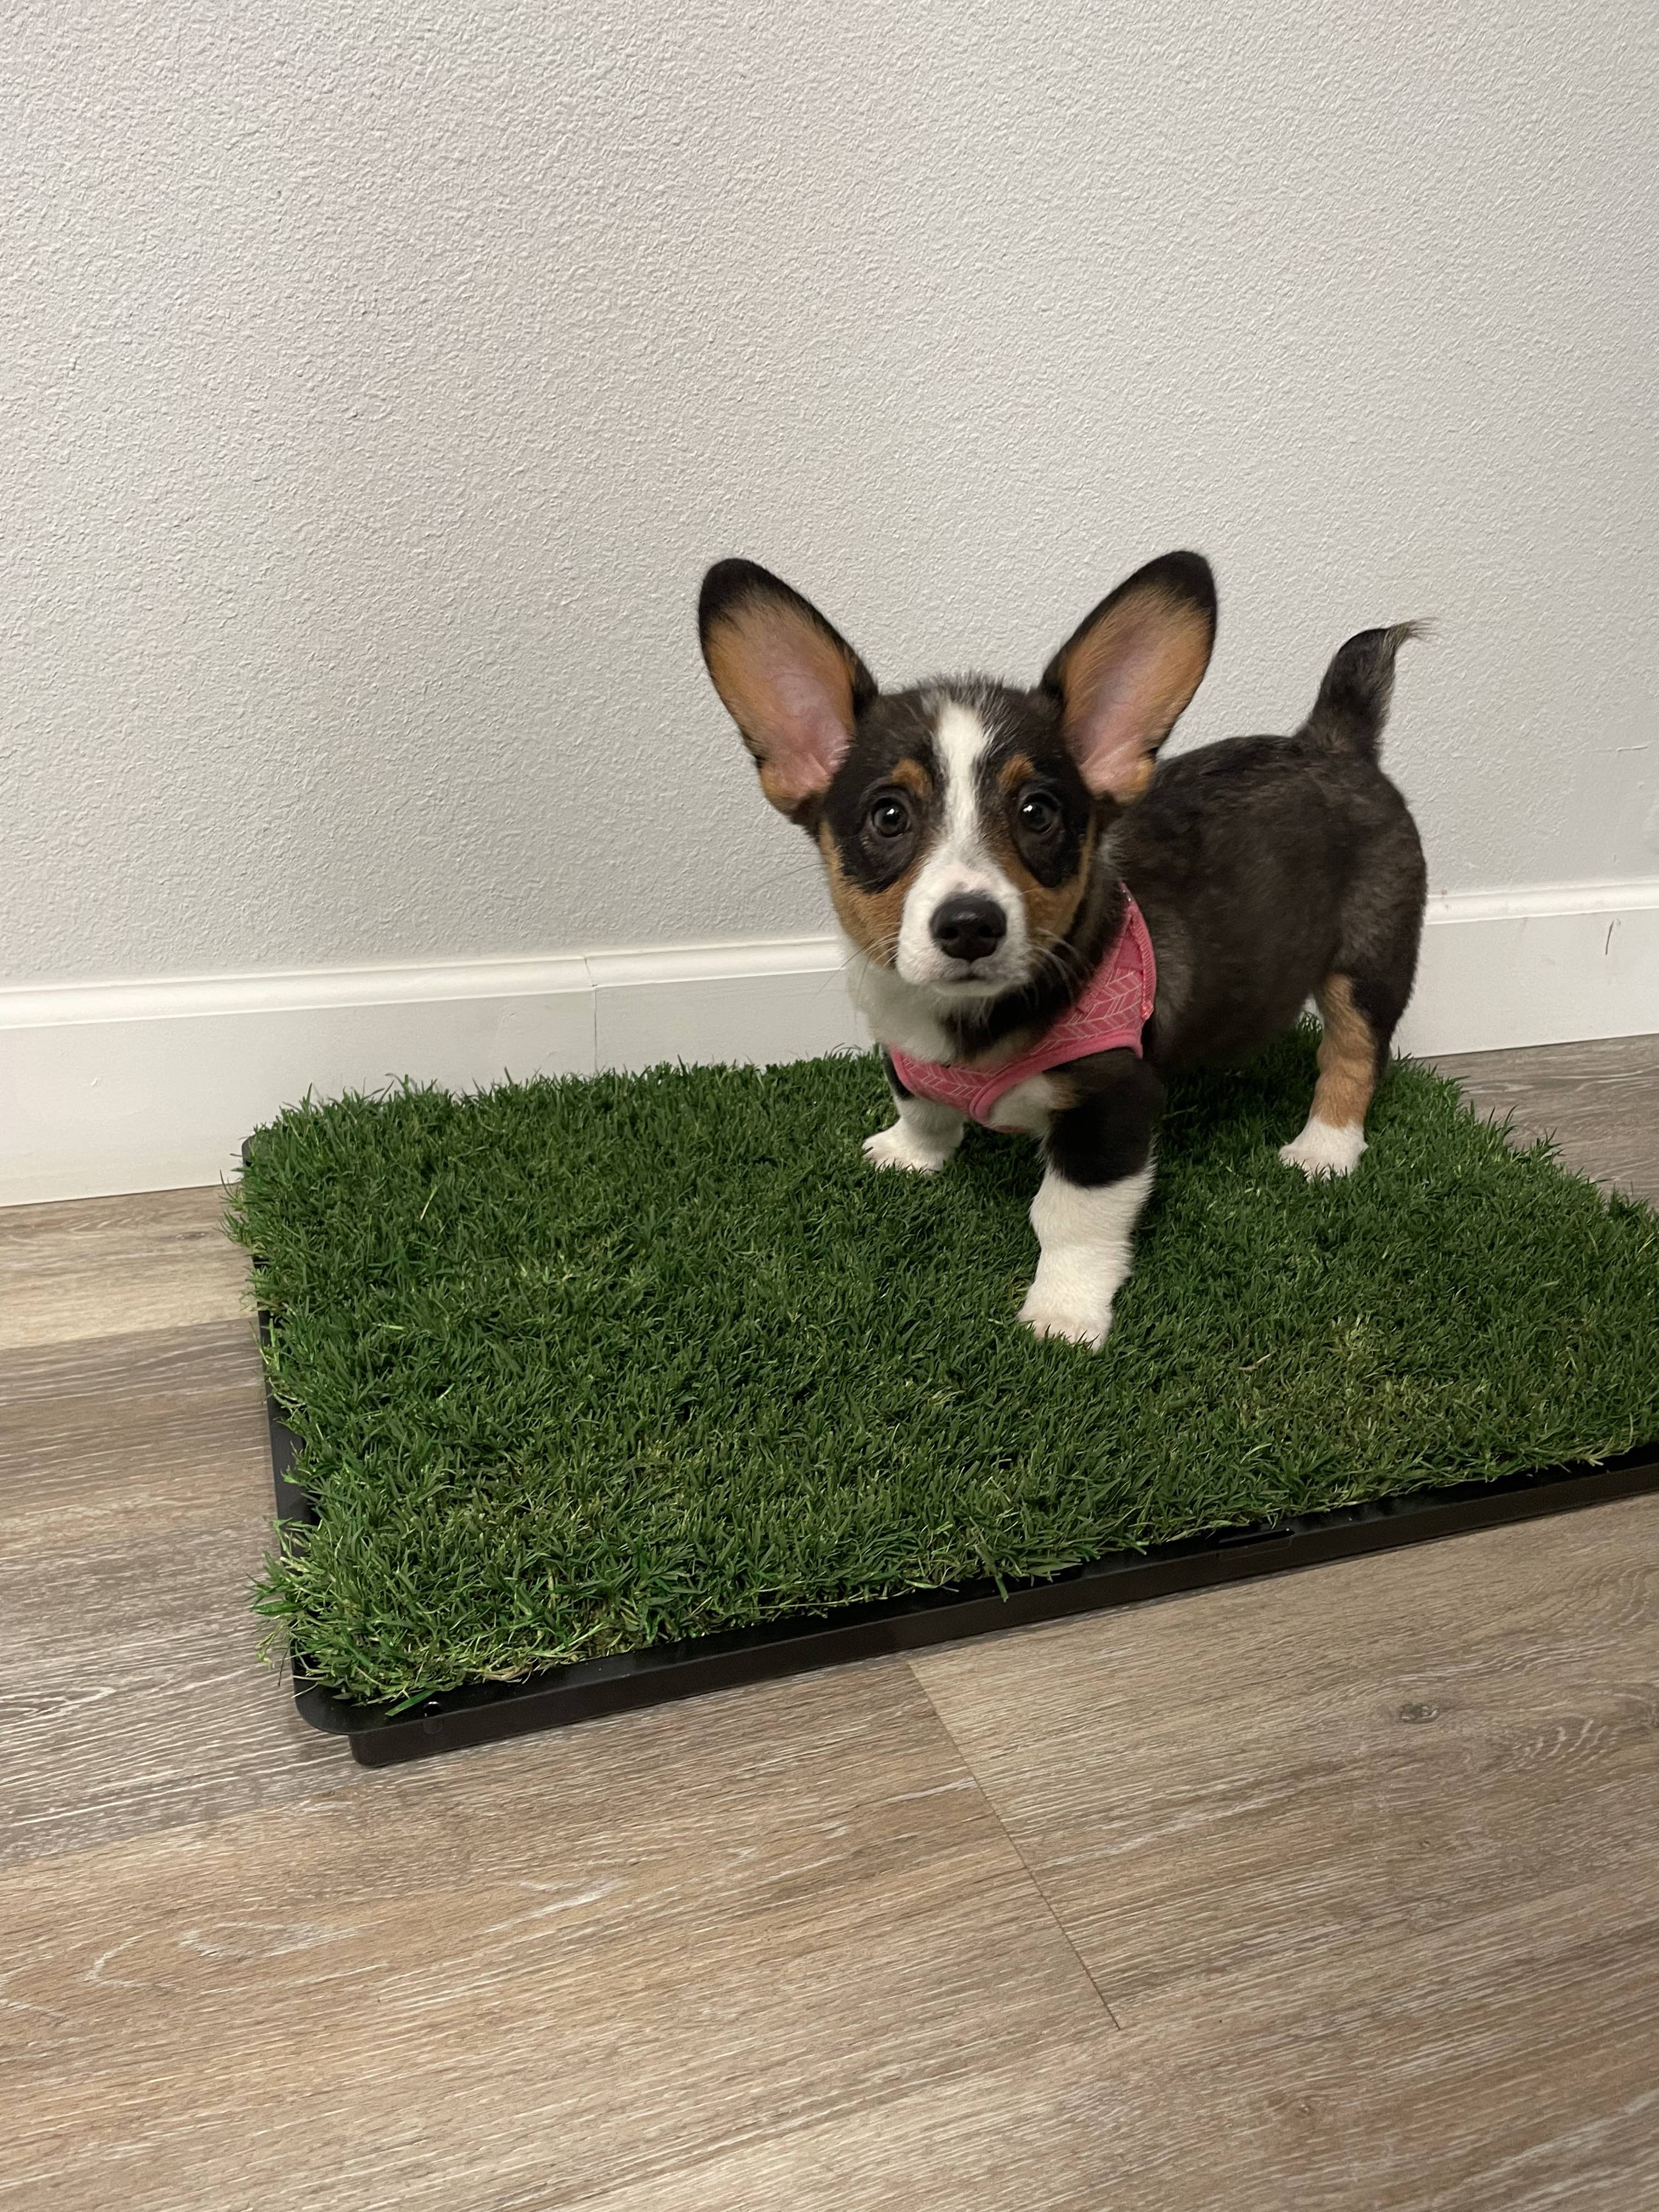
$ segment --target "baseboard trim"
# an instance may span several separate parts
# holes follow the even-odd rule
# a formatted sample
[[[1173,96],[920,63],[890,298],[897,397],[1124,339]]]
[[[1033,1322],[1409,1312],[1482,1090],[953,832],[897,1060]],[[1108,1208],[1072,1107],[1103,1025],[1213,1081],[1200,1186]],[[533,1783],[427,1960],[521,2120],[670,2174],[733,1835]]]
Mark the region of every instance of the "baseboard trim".
[[[1442,894],[1430,900],[1416,991],[1399,1032],[1400,1049],[1422,1056],[1659,1032],[1659,878],[1629,882],[1540,887],[1518,891]]]
[[[234,1173],[240,1139],[296,1097],[378,1087],[405,1076],[463,1090],[511,1076],[643,1067],[665,1060],[769,1063],[864,1043],[842,985],[843,947],[830,936],[498,960],[0,989],[0,1203],[15,1204],[210,1182]],[[1659,880],[1439,896],[1431,902],[1418,990],[1400,1035],[1402,1049],[1425,1054],[1659,1031]]]

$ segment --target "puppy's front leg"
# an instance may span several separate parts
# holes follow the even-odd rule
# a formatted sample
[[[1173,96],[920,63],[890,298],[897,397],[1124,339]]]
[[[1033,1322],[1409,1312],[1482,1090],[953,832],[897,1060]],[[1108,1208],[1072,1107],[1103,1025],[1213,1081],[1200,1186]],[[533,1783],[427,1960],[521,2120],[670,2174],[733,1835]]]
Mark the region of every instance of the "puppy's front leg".
[[[1152,1145],[1163,1087],[1155,1073],[1129,1052],[1103,1054],[1064,1071],[1064,1079],[1084,1093],[1076,1103],[1055,1115],[1046,1139],[1047,1170],[1030,1213],[1040,1245],[1039,1265],[1019,1316],[1039,1337],[1057,1337],[1098,1349],[1109,1331],[1115,1297],[1133,1268],[1133,1231],[1152,1183]]]
[[[882,1055],[899,1117],[896,1124],[864,1139],[864,1156],[878,1168],[898,1168],[921,1173],[937,1173],[960,1145],[964,1129],[964,1117],[953,1109],[910,1094],[899,1081],[885,1051]]]

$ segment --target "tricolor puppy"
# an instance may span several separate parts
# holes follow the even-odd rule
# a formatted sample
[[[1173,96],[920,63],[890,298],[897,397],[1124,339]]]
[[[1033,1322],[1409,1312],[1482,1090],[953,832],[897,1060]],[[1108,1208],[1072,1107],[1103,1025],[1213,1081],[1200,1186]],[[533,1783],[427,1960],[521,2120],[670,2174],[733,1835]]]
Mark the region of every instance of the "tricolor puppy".
[[[712,680],[757,763],[763,792],[817,842],[852,955],[853,988],[882,1046],[899,1118],[864,1147],[876,1166],[935,1172],[959,1145],[966,1117],[1042,1139],[1047,1170],[1030,1212],[1041,1256],[1021,1316],[1036,1334],[1100,1346],[1131,1264],[1132,1231],[1151,1188],[1153,1133],[1166,1073],[1203,1060],[1237,1060],[1292,1024],[1311,996],[1325,1024],[1310,1117],[1279,1158],[1313,1177],[1349,1173],[1364,1149],[1364,1120],[1413,980],[1426,885],[1421,846],[1406,805],[1376,764],[1396,653],[1413,625],[1362,632],[1337,653],[1308,718],[1292,736],[1237,738],[1157,765],[1158,750],[1198,688],[1211,654],[1217,609],[1211,569],[1196,554],[1177,551],[1142,568],[1091,612],[1029,691],[975,678],[883,693],[856,653],[808,602],[758,566],[732,559],[710,569],[701,593],[701,641]]]

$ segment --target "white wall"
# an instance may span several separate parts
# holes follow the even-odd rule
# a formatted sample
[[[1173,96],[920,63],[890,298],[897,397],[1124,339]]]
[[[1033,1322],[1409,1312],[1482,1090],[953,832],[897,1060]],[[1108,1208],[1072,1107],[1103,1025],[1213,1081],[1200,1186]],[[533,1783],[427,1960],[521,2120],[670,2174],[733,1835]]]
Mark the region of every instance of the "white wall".
[[[1420,811],[1448,920],[1425,969],[1424,1036],[1443,1045],[1649,1026],[1659,925],[1659,742],[1656,742],[1655,39],[1642,0],[1382,6],[1000,0],[792,8],[696,0],[10,0],[0,28],[0,1100],[17,1164],[0,1192],[46,1194],[212,1171],[245,1123],[311,1081],[495,1074],[513,1036],[574,1066],[605,1057],[606,1007],[632,1006],[629,1052],[682,1050],[684,974],[596,967],[595,948],[811,936],[829,917],[808,846],[766,807],[696,659],[691,605],[706,562],[742,550],[809,591],[890,680],[966,663],[1024,676],[1129,566],[1182,542],[1216,562],[1224,607],[1218,658],[1182,741],[1290,722],[1340,640],[1366,623],[1430,612],[1442,636],[1407,659],[1388,757]],[[703,971],[721,1007],[733,976],[782,975],[775,1036],[757,1012],[756,1050],[797,1049],[833,951],[761,947]],[[414,1027],[340,1012],[418,1005]],[[1536,958],[1486,985],[1529,928]],[[168,979],[232,978],[193,998]],[[243,1088],[206,1096],[234,1060]]]
[[[507,955],[817,930],[826,913],[805,842],[768,813],[696,659],[690,608],[705,562],[741,550],[797,580],[895,680],[962,660],[1026,673],[1121,571],[1176,542],[1206,550],[1221,578],[1222,641],[1190,738],[1294,716],[1332,647],[1360,624],[1431,611],[1444,629],[1405,669],[1390,759],[1422,812],[1443,889],[1659,875],[1655,730],[1655,46],[1644,4],[1225,5],[432,5],[432,0],[94,0],[79,10],[16,0],[5,12],[0,591],[0,975],[40,983]]]

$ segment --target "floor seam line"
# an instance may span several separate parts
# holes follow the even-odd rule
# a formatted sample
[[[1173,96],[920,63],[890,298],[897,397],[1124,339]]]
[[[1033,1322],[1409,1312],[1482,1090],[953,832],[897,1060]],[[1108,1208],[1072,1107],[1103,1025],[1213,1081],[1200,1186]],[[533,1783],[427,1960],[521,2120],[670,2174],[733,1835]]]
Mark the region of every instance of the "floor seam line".
[[[1058,1914],[1043,1886],[1011,1831],[969,1757],[945,1718],[931,1692],[907,1655],[905,1663],[915,1681],[957,1753],[979,1792],[983,1802],[1031,1886],[1089,1983],[1099,2003],[1115,2030],[1123,2033],[1123,2026],[1107,1999],[1099,1983]]]

